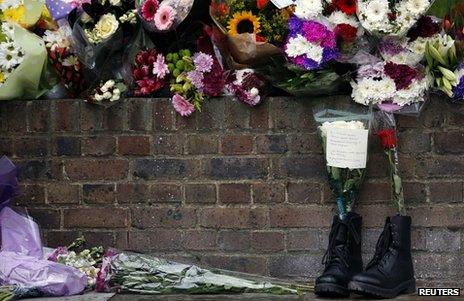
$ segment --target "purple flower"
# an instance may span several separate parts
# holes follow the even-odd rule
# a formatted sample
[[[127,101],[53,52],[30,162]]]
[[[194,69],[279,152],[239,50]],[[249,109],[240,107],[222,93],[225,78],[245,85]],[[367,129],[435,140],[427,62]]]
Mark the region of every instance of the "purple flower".
[[[464,101],[464,76],[462,77],[461,78],[459,84],[455,87],[453,89],[453,97],[458,100]]]
[[[392,39],[386,39],[380,43],[379,48],[381,53],[384,53],[388,55],[396,55],[403,52],[405,49],[399,45],[399,44],[396,40]]]
[[[378,63],[373,65],[365,65],[361,66],[358,70],[358,77],[361,78],[376,78],[383,77],[384,75],[384,64],[381,62]]]
[[[157,59],[154,63],[153,70],[153,74],[158,76],[157,77],[157,78],[162,79],[168,74],[169,74],[169,72],[167,64],[165,63],[165,59],[163,55],[162,54],[158,54],[157,57]]]
[[[297,32],[301,32],[302,20],[297,17],[294,16],[289,19],[289,31],[291,36],[295,36]]]
[[[323,58],[321,63],[329,62],[329,61],[338,59],[339,55],[339,53],[337,49],[329,48],[325,48],[323,54]]]
[[[305,37],[309,42],[321,42],[325,40],[329,32],[325,26],[317,22],[311,21],[307,21],[303,23],[301,30]]]
[[[198,52],[193,56],[193,60],[195,67],[196,71],[203,72],[210,72],[213,65],[213,59],[211,55],[203,53],[204,52]]]
[[[195,70],[187,72],[187,77],[192,83],[196,88],[196,89],[200,91],[202,90],[204,85],[203,82],[204,77],[203,73],[197,70]]]

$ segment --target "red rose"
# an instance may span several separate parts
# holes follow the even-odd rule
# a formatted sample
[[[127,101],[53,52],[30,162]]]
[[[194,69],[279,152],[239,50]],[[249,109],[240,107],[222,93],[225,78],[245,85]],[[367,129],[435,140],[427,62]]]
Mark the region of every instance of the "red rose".
[[[338,38],[342,39],[345,42],[352,42],[356,40],[358,29],[348,24],[338,24],[335,29],[335,32]]]
[[[258,9],[262,9],[263,8],[268,4],[269,0],[257,0],[256,4]]]
[[[395,129],[382,129],[382,130],[377,133],[377,134],[380,139],[381,145],[385,148],[387,149],[391,149],[395,148],[397,144],[397,140],[396,131]]]
[[[348,15],[352,15],[356,13],[357,8],[357,4],[356,0],[333,0],[333,2],[332,2],[337,8],[343,12]]]

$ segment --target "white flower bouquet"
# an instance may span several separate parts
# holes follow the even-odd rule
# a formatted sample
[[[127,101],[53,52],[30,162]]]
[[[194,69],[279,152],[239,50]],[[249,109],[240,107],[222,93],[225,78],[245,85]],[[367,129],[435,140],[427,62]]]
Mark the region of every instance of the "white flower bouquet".
[[[47,58],[47,54],[44,43],[39,37],[15,24],[7,22],[2,22],[0,32],[0,100],[19,99],[34,99],[42,95],[45,91],[43,84],[43,75],[46,68]]]
[[[363,27],[371,33],[377,36],[384,36],[388,35],[397,36],[404,36],[407,32],[417,21],[420,17],[424,15],[433,3],[435,0],[358,0],[358,17]]]

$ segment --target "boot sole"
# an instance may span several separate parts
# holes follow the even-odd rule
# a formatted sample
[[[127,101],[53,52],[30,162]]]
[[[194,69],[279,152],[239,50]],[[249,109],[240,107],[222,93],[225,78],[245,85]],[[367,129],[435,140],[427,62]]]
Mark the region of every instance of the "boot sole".
[[[345,298],[349,297],[350,293],[350,292],[347,287],[345,287],[331,283],[323,283],[321,284],[317,284],[315,287],[315,294],[321,297],[338,298]]]
[[[415,279],[410,279],[400,284],[396,287],[392,289],[388,289],[380,287],[374,285],[361,282],[351,281],[348,286],[349,290],[354,293],[367,297],[380,298],[393,298],[401,294],[410,294],[416,291]]]

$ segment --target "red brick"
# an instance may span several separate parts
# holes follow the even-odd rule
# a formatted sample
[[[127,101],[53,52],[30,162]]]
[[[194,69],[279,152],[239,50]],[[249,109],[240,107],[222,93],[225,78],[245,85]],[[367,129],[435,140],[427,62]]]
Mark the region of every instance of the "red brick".
[[[36,100],[28,103],[28,115],[27,113],[28,121],[28,126],[29,132],[35,132],[33,133],[42,132],[48,132],[50,128],[50,102],[45,100]]]
[[[368,182],[361,188],[360,195],[360,202],[367,203],[382,202],[386,202],[390,201],[391,197],[391,186],[389,182]]]
[[[422,206],[420,207],[414,207],[409,210],[409,214],[412,216],[413,226],[434,227],[446,227],[452,229],[458,229],[464,227],[464,206]]]
[[[149,198],[149,186],[146,184],[138,183],[132,184],[134,183],[126,183],[122,184],[117,184],[117,199],[118,203],[146,203]]]
[[[457,158],[441,157],[437,158],[431,157],[427,157],[417,162],[416,167],[416,172],[419,177],[424,177],[437,178],[453,176],[464,176],[464,162],[463,162]]]
[[[253,250],[260,252],[276,252],[284,250],[284,234],[280,232],[252,232],[252,246]]]
[[[150,155],[150,140],[148,136],[119,136],[118,139],[118,153],[121,155],[134,155],[145,156]]]
[[[307,156],[303,157],[284,157],[277,161],[273,168],[274,173],[274,177],[279,178],[287,178],[302,179],[306,180],[309,178],[325,178],[326,174],[325,169],[325,164],[322,156]]]
[[[80,235],[79,231],[73,230],[68,230],[64,231],[58,230],[50,230],[45,233],[47,247],[53,248],[60,247],[68,245],[73,242],[76,238],[80,236]]]
[[[446,202],[449,203],[458,203],[463,202],[464,198],[464,182],[438,182],[436,183],[428,183],[430,194],[430,201],[434,203]]]
[[[118,102],[120,103],[115,104],[104,110],[103,115],[103,128],[108,131],[121,131],[127,129],[127,125],[126,110],[123,102]]]
[[[265,154],[283,154],[287,152],[288,148],[286,139],[286,135],[264,135],[262,136],[258,136],[256,140],[257,148],[258,153]]]
[[[80,120],[79,122],[80,126],[80,130],[84,132],[90,132],[97,131],[102,129],[102,112],[101,108],[91,104],[85,103],[80,103]]]
[[[137,251],[141,252],[148,251],[169,251],[180,250],[182,243],[182,233],[176,230],[172,230],[156,229],[158,230],[142,231],[130,231],[128,234],[128,242],[129,250]]]
[[[74,159],[65,163],[65,172],[68,177],[72,180],[114,180],[123,179],[127,176],[128,170],[128,165],[127,161],[115,159],[111,160],[101,160],[79,159]]]
[[[128,216],[128,210],[123,208],[87,208],[82,208],[64,209],[64,228],[118,228],[127,227],[129,223]]]
[[[425,202],[427,198],[426,185],[422,183],[414,182],[403,182],[404,196],[407,204],[416,203],[421,203]]]
[[[309,204],[313,204],[320,203],[322,195],[321,194],[321,185],[317,183],[311,182],[307,182],[303,183],[288,183],[288,200],[290,203]]]
[[[79,137],[56,137],[54,140],[54,147],[53,154],[59,156],[80,156],[81,154],[81,138]]]
[[[40,226],[41,229],[58,229],[60,226],[61,217],[61,213],[60,210],[54,209],[40,209],[30,208],[27,212]]]
[[[5,124],[5,128],[8,132],[17,134],[20,133],[25,133],[27,130],[27,102],[21,101],[17,101],[15,102],[3,103],[2,106],[2,120]],[[18,118],[18,116],[23,116],[22,118]]]
[[[216,186],[212,184],[191,184],[185,186],[185,197],[187,203],[202,204],[212,204],[216,203]]]
[[[250,110],[248,106],[242,105],[238,105],[235,102],[227,101],[225,118],[224,122],[227,129],[243,129],[248,128],[249,121],[250,117]]]
[[[253,202],[256,203],[268,204],[277,203],[281,203],[285,201],[285,185],[281,183],[273,182],[268,183],[256,183],[252,184],[253,198]]]
[[[216,255],[210,255],[212,256],[207,256],[201,259],[202,263],[209,267],[222,269],[240,272],[247,273],[263,275],[268,275],[267,262],[266,257],[252,256],[248,256],[240,255],[236,256]]]
[[[267,210],[263,208],[204,208],[200,213],[199,220],[201,226],[209,228],[222,228],[226,229],[230,228],[235,229],[245,229],[254,228],[261,229],[267,224]]]
[[[175,128],[178,130],[195,130],[196,128],[196,118],[197,114],[194,114],[190,116],[187,118],[184,117],[179,114],[175,114]]]
[[[171,104],[167,101],[163,100],[158,100],[153,103],[154,109],[153,115],[154,125],[154,130],[172,130],[174,127],[174,121],[175,117],[174,115],[174,111]]]
[[[140,207],[132,209],[132,225],[137,228],[141,229],[150,228],[187,228],[194,227],[196,223],[196,213],[194,208],[179,207],[181,208],[171,207],[154,208],[152,207]]]
[[[431,139],[430,134],[420,131],[416,130],[415,131],[401,132],[398,136],[398,148],[400,152],[407,153],[423,153],[431,151]]]
[[[320,249],[319,235],[319,231],[316,229],[310,229],[306,230],[298,230],[289,232],[286,239],[287,245],[287,250],[290,251],[310,251],[310,250],[314,251]]]
[[[53,204],[79,204],[79,191],[80,187],[77,185],[73,185],[69,183],[57,182],[59,183],[54,183],[50,184],[47,188],[47,197],[48,203]]]
[[[153,184],[150,188],[150,193],[151,197],[150,198],[153,202],[160,203],[171,203],[182,202],[182,187],[178,185],[172,184]]]
[[[65,132],[77,131],[79,127],[79,101],[72,101],[67,100],[63,101],[55,101],[55,131],[62,132],[67,131]]]
[[[442,132],[434,134],[434,141],[435,149],[438,154],[464,154],[464,132],[459,132]]]
[[[184,247],[187,250],[200,251],[215,250],[217,247],[217,231],[207,230],[190,230],[185,232]]]
[[[214,135],[208,135],[202,134],[204,135],[188,135],[186,145],[186,153],[194,155],[203,154],[214,154],[218,152],[218,137]]]
[[[46,157],[49,153],[49,143],[47,138],[21,138],[14,141],[14,146],[15,154],[19,157],[27,158],[30,157]]]
[[[224,127],[225,113],[225,108],[226,100],[219,98],[212,98],[207,101],[211,104],[207,106],[203,106],[201,114],[198,114],[197,119],[197,129],[210,131],[220,129]]]
[[[251,233],[247,231],[242,231],[233,230],[229,231],[221,231],[219,235],[218,245],[219,243],[219,249],[226,251],[247,251],[251,249]]]
[[[85,203],[92,204],[111,204],[115,203],[115,184],[83,184],[83,199]]]
[[[2,155],[11,157],[11,155],[12,157],[14,152],[13,148],[14,144],[13,142],[13,138],[2,138],[4,137],[0,138],[0,151]],[[1,126],[1,122],[0,124]]]
[[[232,184],[221,184],[219,187],[219,201],[224,204],[237,203],[241,203],[245,204],[251,202],[251,190],[249,184],[239,184],[236,183]]]
[[[156,135],[153,137],[154,143],[154,155],[179,155],[183,154],[184,143],[184,139],[185,139],[183,135]]]
[[[95,156],[106,156],[114,154],[116,150],[116,140],[114,137],[96,136],[91,137],[82,139],[82,152],[84,155]]]
[[[363,226],[368,228],[379,227],[383,227],[385,222],[386,217],[395,215],[396,213],[394,207],[389,204],[387,205],[362,205],[357,208],[356,212],[360,214],[363,218]]]
[[[264,103],[251,110],[250,114],[250,127],[256,129],[268,129],[269,127],[269,107],[267,103]]]
[[[289,137],[288,142],[289,140],[289,149],[291,153],[297,154],[318,153],[322,153],[322,148],[321,144],[320,139],[317,133],[307,133],[309,134],[301,133],[296,134],[288,135]]]
[[[126,106],[128,121],[128,129],[135,131],[144,131],[152,129],[152,123],[153,117],[152,119],[151,113],[153,109],[153,101],[150,99],[132,99],[125,102]]]
[[[271,227],[276,228],[290,228],[313,227],[329,227],[330,225],[331,219],[334,213],[328,207],[308,206],[303,207],[272,207],[270,210],[270,221]]]
[[[35,204],[45,204],[45,189],[43,185],[39,185],[31,184],[22,185],[20,184],[18,193],[19,192],[18,196],[14,198],[14,203],[18,205],[24,205],[29,206]]]
[[[227,155],[240,154],[248,154],[252,153],[253,149],[253,136],[248,136],[235,135],[229,136],[222,137],[221,147],[222,153]]]

